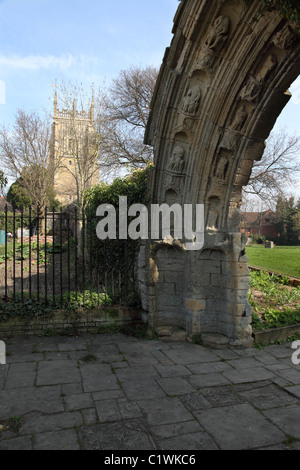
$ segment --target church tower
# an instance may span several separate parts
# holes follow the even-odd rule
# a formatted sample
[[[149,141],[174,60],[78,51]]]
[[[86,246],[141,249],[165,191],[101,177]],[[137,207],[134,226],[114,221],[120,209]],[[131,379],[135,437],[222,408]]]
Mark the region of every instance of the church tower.
[[[52,129],[51,148],[50,153],[52,162],[56,169],[54,179],[54,190],[57,198],[62,205],[67,205],[72,203],[80,198],[83,191],[99,183],[99,175],[98,158],[99,144],[95,127],[94,104],[94,98],[92,97],[90,108],[88,112],[77,110],[76,100],[74,98],[72,109],[58,109],[57,93],[55,91],[54,102],[54,109]]]

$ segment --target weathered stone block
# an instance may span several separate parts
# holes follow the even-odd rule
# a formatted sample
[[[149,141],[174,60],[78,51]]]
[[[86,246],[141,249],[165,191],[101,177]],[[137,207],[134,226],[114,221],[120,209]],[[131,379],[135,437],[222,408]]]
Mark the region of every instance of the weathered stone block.
[[[156,297],[156,305],[159,306],[166,306],[166,308],[169,308],[171,306],[177,307],[180,302],[180,300],[177,295],[172,295],[162,294],[158,293]]]
[[[206,302],[202,299],[186,299],[185,304],[187,309],[188,309],[192,312],[199,312],[205,310],[206,304]]]
[[[247,291],[250,287],[250,278],[247,276],[222,275],[217,275],[213,274],[211,276],[211,285],[214,287],[221,287],[231,289],[247,289]]]
[[[210,284],[210,274],[208,273],[201,273],[199,272],[193,276],[193,286],[197,287],[199,290],[199,287],[203,287],[207,288]],[[199,292],[201,292],[196,290],[197,294]]]
[[[198,262],[198,266],[196,268],[196,266],[192,268],[192,273],[200,273],[198,272],[204,273],[217,274],[221,274],[221,267],[220,262],[213,260],[212,261],[208,260],[202,260]]]
[[[244,303],[240,304],[236,303],[229,303],[231,302],[227,303],[227,311],[230,315],[238,317],[244,317],[242,316],[250,317],[251,315],[251,308],[249,304],[245,305]]]

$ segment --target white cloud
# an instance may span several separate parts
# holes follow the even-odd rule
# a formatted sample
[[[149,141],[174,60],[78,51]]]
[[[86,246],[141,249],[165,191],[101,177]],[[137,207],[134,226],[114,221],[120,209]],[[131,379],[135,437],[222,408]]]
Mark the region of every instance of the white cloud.
[[[9,57],[0,55],[0,66],[4,67],[8,67],[21,69],[26,70],[35,70],[43,68],[56,68],[65,69],[70,68],[74,60],[73,55],[69,55],[58,57],[52,55],[44,56],[39,56],[31,55],[22,57],[15,55]]]
[[[0,105],[2,104],[6,104],[6,86],[4,81],[0,80]]]
[[[300,77],[292,84],[291,88],[292,96],[292,102],[297,105],[300,104]]]
[[[103,64],[99,57],[86,55],[82,54],[77,56],[71,54],[58,57],[52,55],[42,56],[37,55],[19,56],[18,55],[6,56],[0,55],[0,69],[4,70],[7,69],[17,69],[21,71],[52,70],[59,70],[66,75],[70,74],[86,78],[87,80],[88,76],[90,81],[92,76],[94,79],[99,78],[99,66]]]

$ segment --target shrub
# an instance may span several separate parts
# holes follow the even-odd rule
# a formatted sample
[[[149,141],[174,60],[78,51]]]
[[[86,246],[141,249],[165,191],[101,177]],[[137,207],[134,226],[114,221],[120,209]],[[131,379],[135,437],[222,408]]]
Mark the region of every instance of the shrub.
[[[124,178],[118,178],[114,180],[112,184],[100,184],[86,191],[85,196],[85,210],[87,218],[87,230],[86,235],[88,238],[89,251],[88,255],[90,272],[96,271],[101,266],[102,272],[106,273],[107,279],[113,278],[115,283],[115,289],[119,291],[119,283],[121,279],[122,286],[126,291],[125,295],[130,301],[130,305],[135,306],[139,304],[139,299],[129,299],[131,289],[134,293],[136,290],[134,285],[135,281],[133,273],[140,241],[124,240],[118,240],[119,226],[119,197],[127,197],[128,208],[134,204],[140,204],[147,205],[148,199],[148,179],[151,166],[149,166],[145,169],[140,169],[135,171],[130,175]],[[116,210],[116,225],[117,239],[101,241],[97,238],[96,228],[99,221],[95,216],[99,206],[105,204],[111,204]]]
[[[140,169],[135,171],[130,175],[124,178],[117,178],[110,184],[106,184],[104,183],[93,187],[85,192],[85,197],[84,197],[87,215],[88,215],[90,210],[92,214],[95,214],[98,207],[103,204],[110,204],[117,208],[119,203],[119,196],[127,196],[129,206],[138,203],[143,204],[147,204],[148,200],[147,192],[148,178],[151,167],[149,166],[145,169]]]

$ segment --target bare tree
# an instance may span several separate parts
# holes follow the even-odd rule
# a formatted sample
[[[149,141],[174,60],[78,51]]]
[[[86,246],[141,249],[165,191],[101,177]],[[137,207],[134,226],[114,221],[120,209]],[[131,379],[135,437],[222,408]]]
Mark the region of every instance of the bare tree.
[[[288,188],[295,185],[300,174],[300,136],[294,135],[289,135],[285,129],[282,129],[277,132],[273,132],[268,139],[265,151],[261,161],[255,162],[253,168],[251,176],[248,185],[243,189],[245,199],[249,195],[257,196],[265,203],[271,207],[280,195],[284,194]]]
[[[127,70],[122,70],[117,78],[114,80],[103,101],[101,156],[101,164],[102,168],[117,170],[121,168],[138,168],[145,167],[153,158],[152,148],[144,144],[144,135],[150,111],[150,107],[156,81],[158,74],[158,70],[153,67],[147,67],[143,69],[138,67],[132,67]]]
[[[36,112],[26,112],[23,110],[18,110],[14,126],[12,130],[2,127],[0,130],[0,155],[2,163],[7,172],[7,176],[10,176],[16,179],[21,178],[23,185],[31,199],[33,205],[39,206],[42,212],[49,201],[50,195],[53,196],[53,181],[56,168],[53,164],[49,164],[49,148],[51,136],[50,122],[46,119],[42,120]]]
[[[117,78],[113,80],[113,84],[110,89],[110,116],[112,120],[119,122],[125,122],[131,126],[136,127],[140,127],[143,131],[147,124],[153,92],[157,78],[158,72],[156,68],[148,66],[144,69],[137,67],[132,67],[127,70],[122,70]]]
[[[3,171],[1,169],[0,172],[0,190],[1,194],[3,194],[6,186],[8,182],[8,181]]]

